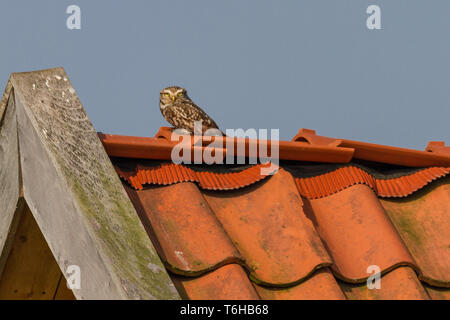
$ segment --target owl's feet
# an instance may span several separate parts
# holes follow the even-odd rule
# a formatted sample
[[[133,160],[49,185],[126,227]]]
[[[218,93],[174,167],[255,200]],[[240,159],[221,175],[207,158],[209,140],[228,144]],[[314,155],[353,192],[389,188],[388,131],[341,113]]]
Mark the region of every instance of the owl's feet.
[[[202,134],[205,136],[226,136],[221,130],[214,128],[212,128],[207,130]]]
[[[170,128],[172,129],[172,133],[174,133],[178,135],[191,135],[193,134],[189,131],[185,129],[181,128]]]
[[[155,137],[160,138],[165,138],[169,140],[171,139],[173,133],[176,135],[193,135],[192,132],[186,129],[171,127],[161,127]],[[206,130],[203,134],[203,136],[221,136],[226,137],[226,136],[221,130],[213,128],[212,128],[208,130]],[[199,134],[195,134],[197,135],[201,135],[200,132]]]

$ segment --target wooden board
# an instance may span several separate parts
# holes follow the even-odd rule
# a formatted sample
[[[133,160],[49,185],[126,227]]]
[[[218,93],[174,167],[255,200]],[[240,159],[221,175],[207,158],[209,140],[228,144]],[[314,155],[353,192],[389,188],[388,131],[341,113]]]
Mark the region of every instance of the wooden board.
[[[17,211],[17,206],[21,204],[19,198],[21,195],[21,185],[20,176],[18,143],[17,134],[17,130],[16,109],[13,95],[9,84],[7,92],[8,98],[3,97],[0,104],[0,274],[1,274],[12,243],[12,238],[17,224],[17,220],[14,221],[15,212]]]
[[[56,295],[57,290],[61,280],[62,274],[41,232],[28,207],[26,207],[21,217],[7,261],[3,273],[0,278],[0,299],[43,300],[53,299]],[[65,291],[66,298],[70,297],[69,293]],[[72,293],[71,298],[75,299]]]
[[[55,294],[54,300],[72,300],[76,299],[74,295],[73,294],[72,290],[69,289],[66,283],[65,277],[61,274],[59,285]]]
[[[6,133],[10,142],[17,141],[16,149],[6,155],[3,162],[19,163],[19,174],[13,171],[0,169],[17,180],[22,181],[24,198],[61,270],[66,270],[69,265],[78,265],[81,271],[81,288],[72,290],[77,299],[180,299],[177,292],[140,221],[135,209],[127,196],[117,175],[65,72],[62,68],[11,75],[9,94],[14,97],[14,107],[8,119],[8,106],[2,127],[17,125]],[[0,228],[0,240],[11,234],[13,209],[0,213],[0,221],[6,221]],[[6,188],[8,203],[17,204],[18,184]],[[0,144],[8,140],[0,136]],[[7,251],[3,250],[1,255],[6,256]],[[8,100],[3,97],[1,105]]]

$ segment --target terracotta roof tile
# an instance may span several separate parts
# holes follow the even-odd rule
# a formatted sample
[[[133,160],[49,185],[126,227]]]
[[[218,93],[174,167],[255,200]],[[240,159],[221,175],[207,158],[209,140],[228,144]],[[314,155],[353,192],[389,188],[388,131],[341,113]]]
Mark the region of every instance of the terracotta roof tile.
[[[426,151],[440,154],[450,155],[450,146],[446,146],[444,141],[430,141],[426,149]]]
[[[383,177],[375,176],[363,166],[348,165],[313,177],[295,177],[295,181],[302,196],[311,199],[326,197],[356,184],[364,184],[372,188],[379,197],[406,197],[437,179],[450,174],[450,168],[439,167],[423,168],[409,174],[398,177]],[[161,163],[157,165],[145,165],[139,164],[132,170],[122,169],[120,165],[116,165],[116,170],[120,176],[136,189],[141,190],[147,185],[168,185],[188,181],[198,183],[200,188],[207,190],[229,190],[242,188],[264,179],[269,175],[261,175],[261,168],[267,167],[271,164],[261,164],[250,166],[239,172],[230,171],[221,173],[204,171],[196,171],[185,165],[169,163]],[[276,165],[272,172],[279,170]]]
[[[98,135],[102,142],[105,149],[109,156],[139,159],[147,159],[170,160],[174,146],[178,144],[179,135],[175,140],[170,139],[171,131],[162,127],[162,131],[167,133],[153,138],[124,136],[114,135],[99,133]],[[341,163],[346,163],[350,161],[355,149],[343,147],[312,145],[303,142],[283,141],[278,141],[279,157],[284,160],[307,161]],[[207,149],[212,150],[208,146],[213,142],[225,146],[232,145],[236,151],[238,145],[243,145],[245,152],[245,158],[251,157],[249,151],[251,146],[259,146],[263,143],[270,151],[271,145],[271,140],[261,140],[244,138],[226,137],[196,137],[190,137],[192,151],[196,150],[204,153]],[[218,148],[225,158],[226,153],[226,149]],[[201,146],[197,147],[196,140],[200,138]]]
[[[262,299],[271,300],[344,300],[346,297],[341,290],[336,280],[328,268],[324,268],[319,270],[310,277],[300,284],[288,287],[270,287],[254,284],[255,288]]]
[[[427,292],[431,299],[436,300],[450,300],[450,289],[446,288],[431,286],[424,283],[424,286]]]
[[[182,297],[197,300],[208,300],[212,299],[229,300],[259,300],[260,298],[242,267],[236,264],[230,264],[217,269],[200,277],[192,278],[174,276],[172,279],[176,287],[181,293]]]
[[[219,173],[204,171],[197,172],[187,166],[170,163],[162,163],[157,166],[151,166],[137,165],[134,171],[127,171],[120,168],[120,166],[116,166],[116,170],[120,176],[132,185],[136,190],[142,190],[146,184],[167,185],[183,182],[197,182],[202,189],[211,190],[231,190],[245,187],[263,179],[269,175],[261,174],[261,169],[265,167],[268,168],[271,164],[260,164],[252,166],[239,172],[223,173]],[[275,167],[272,172],[276,172],[277,168]]]
[[[373,191],[365,185],[356,185],[325,198],[309,200],[304,199],[305,204],[304,208],[313,221],[321,237],[324,241],[335,263],[332,268],[338,276],[349,282],[360,282],[365,280],[369,275],[367,271],[368,266],[375,265],[379,266],[382,272],[402,264],[415,264],[407,249],[389,219]]]
[[[137,192],[129,187],[125,187],[148,231],[152,233],[158,244],[156,248],[169,269],[175,273],[183,275],[192,274],[190,275],[201,274],[225,264],[242,260],[241,256],[234,246],[197,187],[193,183],[185,182],[168,186],[152,188]]]
[[[226,194],[214,192],[205,192],[204,196],[228,235],[244,258],[246,264],[251,271],[251,276],[256,282],[272,285],[286,285],[300,281],[306,277],[317,268],[332,264],[331,260],[311,222],[304,214],[302,208],[302,201],[298,193],[294,182],[289,173],[280,168],[280,171],[264,183],[255,188],[248,189],[243,192],[234,191]]]
[[[299,162],[282,163],[274,175],[262,178],[257,167],[167,165],[160,161],[137,160],[112,158],[117,171],[124,181],[124,185],[149,235],[181,294],[190,299],[436,299],[450,299],[450,224],[450,181],[448,167],[403,167],[356,161],[345,164],[327,164]],[[449,156],[427,157],[431,152],[410,153],[393,148],[388,158],[400,162],[399,154],[419,157],[421,161],[444,161]],[[381,273],[381,289],[369,290],[366,285],[370,265],[379,266]],[[315,136],[314,141],[334,150],[347,141]],[[370,149],[379,158],[383,148],[363,145],[356,155],[370,158]],[[135,152],[150,152],[140,146]],[[306,139],[295,143],[308,144]]]
[[[365,283],[361,285],[350,284],[342,281],[339,283],[348,299],[357,300],[428,300],[430,298],[423,286],[422,286],[415,273],[410,267],[400,267],[390,272],[382,277],[380,283],[380,289],[368,289]]]
[[[450,215],[449,211],[450,197],[450,178],[446,178],[438,182],[432,190],[424,190],[420,193],[403,200],[381,200],[382,204],[412,256],[417,263],[422,273],[421,279],[433,285],[444,286],[450,287]]]
[[[293,176],[282,168],[274,175],[243,189],[227,191],[202,191],[194,183],[185,182],[164,186],[154,186],[139,190],[124,185],[160,255],[177,282],[180,292],[193,299],[215,298],[220,299],[315,299],[407,299],[448,298],[448,275],[450,269],[448,259],[448,208],[441,203],[449,203],[450,178],[441,179],[413,196],[402,199],[378,199],[374,191],[365,184],[356,184],[323,198],[309,199],[301,197]],[[383,273],[381,290],[368,290],[365,284],[368,265],[378,265]],[[323,192],[325,186],[330,187],[330,181],[313,186],[315,192]],[[410,226],[423,228],[422,232],[416,233]],[[338,181],[348,181],[348,177],[341,175]],[[427,282],[426,290],[419,280]]]
[[[354,149],[353,159],[357,159],[413,167],[422,167],[439,166],[450,167],[450,154],[447,149],[442,148],[442,142],[438,142],[439,146],[435,150],[436,142],[431,143],[426,151],[415,150],[363,142],[344,139],[339,139],[321,136],[317,135],[314,130],[306,129],[300,129],[298,133],[292,140],[297,142],[304,141],[314,146],[325,146],[339,148]],[[436,152],[428,152],[430,151],[438,151]]]
[[[302,196],[311,199],[326,197],[356,184],[364,184],[372,188],[379,197],[405,197],[420,189],[436,179],[440,178],[446,175],[450,174],[450,168],[437,167],[425,168],[411,174],[396,178],[384,179],[375,177],[361,167],[347,166],[325,174],[307,178],[295,178],[297,185]]]

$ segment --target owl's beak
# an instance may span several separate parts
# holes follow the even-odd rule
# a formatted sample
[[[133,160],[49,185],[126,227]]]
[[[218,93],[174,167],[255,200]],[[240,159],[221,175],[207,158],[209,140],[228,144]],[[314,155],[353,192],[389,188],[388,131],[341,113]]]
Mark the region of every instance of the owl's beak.
[[[171,99],[174,101],[176,97],[175,96],[171,96]]]

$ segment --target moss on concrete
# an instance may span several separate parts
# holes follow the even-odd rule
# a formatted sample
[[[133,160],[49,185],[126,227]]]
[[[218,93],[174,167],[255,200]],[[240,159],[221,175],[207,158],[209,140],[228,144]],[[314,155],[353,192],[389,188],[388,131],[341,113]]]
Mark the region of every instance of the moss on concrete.
[[[66,168],[64,173],[72,188],[73,193],[77,198],[81,208],[88,218],[93,222],[94,230],[99,236],[108,252],[108,256],[112,259],[113,267],[120,276],[122,282],[131,298],[178,299],[178,297],[172,283],[167,274],[164,267],[149,240],[130,202],[117,187],[122,187],[119,181],[109,177],[99,168],[97,174],[100,178],[102,186],[111,199],[108,210],[100,199],[93,197],[94,191],[81,185],[77,178]],[[141,296],[143,291],[145,295]]]
[[[28,114],[33,116],[31,120],[40,138],[55,161],[74,196],[73,198],[90,226],[90,233],[100,241],[99,248],[106,263],[110,263],[109,270],[113,272],[116,280],[129,298],[177,299],[179,296],[140,221],[131,202],[127,196],[115,171],[67,76],[61,67],[37,72],[15,74],[11,77],[15,91],[20,92],[20,98]]]

